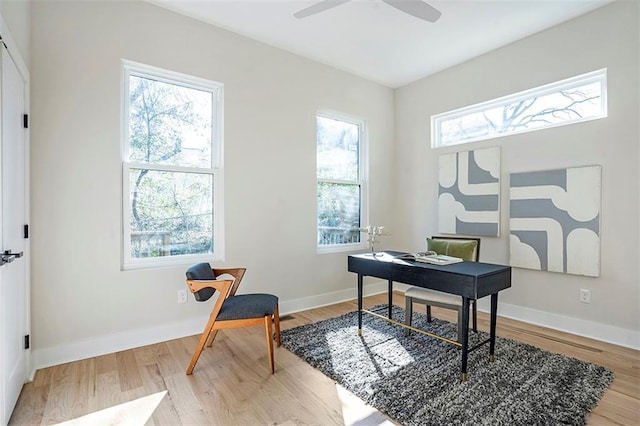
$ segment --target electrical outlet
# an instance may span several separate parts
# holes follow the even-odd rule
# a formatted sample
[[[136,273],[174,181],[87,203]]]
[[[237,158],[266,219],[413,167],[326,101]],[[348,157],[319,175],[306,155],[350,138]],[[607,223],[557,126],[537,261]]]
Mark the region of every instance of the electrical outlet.
[[[590,290],[586,289],[580,289],[579,299],[581,303],[591,303],[591,294]]]
[[[187,290],[185,289],[180,289],[182,290],[178,290],[177,295],[178,293],[178,304],[187,303]]]

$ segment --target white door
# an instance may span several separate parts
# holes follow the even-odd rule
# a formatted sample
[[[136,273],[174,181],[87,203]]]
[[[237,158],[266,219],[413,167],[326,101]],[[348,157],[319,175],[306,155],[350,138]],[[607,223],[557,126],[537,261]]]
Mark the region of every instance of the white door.
[[[0,396],[0,424],[7,424],[27,376],[24,337],[27,331],[26,304],[28,299],[26,292],[26,269],[24,227],[26,214],[25,203],[25,131],[23,123],[24,110],[24,82],[17,68],[3,44],[0,63],[1,84],[0,88],[1,128],[1,199],[0,220],[2,225],[0,231],[1,252],[0,281],[0,313],[1,319],[0,362],[2,377]]]

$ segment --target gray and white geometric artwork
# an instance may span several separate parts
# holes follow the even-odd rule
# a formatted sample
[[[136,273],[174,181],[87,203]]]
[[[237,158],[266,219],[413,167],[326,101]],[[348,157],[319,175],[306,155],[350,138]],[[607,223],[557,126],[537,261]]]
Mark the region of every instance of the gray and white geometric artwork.
[[[489,148],[443,155],[439,156],[439,186],[438,211],[439,233],[456,234],[499,237],[500,178],[500,147]]]
[[[595,277],[600,276],[600,219],[601,197],[601,166],[589,166],[546,171],[515,173],[510,174],[510,266]]]

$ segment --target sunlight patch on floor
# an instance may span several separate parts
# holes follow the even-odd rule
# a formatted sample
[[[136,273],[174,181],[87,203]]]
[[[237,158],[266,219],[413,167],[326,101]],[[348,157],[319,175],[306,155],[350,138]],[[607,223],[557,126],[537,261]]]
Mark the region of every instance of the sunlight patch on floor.
[[[366,404],[359,398],[341,386],[336,383],[336,389],[338,397],[342,404],[342,410],[344,426],[393,426],[394,424],[387,419],[384,415],[374,408]]]
[[[84,416],[58,424],[65,426],[114,425],[141,426],[145,425],[167,392],[163,391],[154,394],[88,414]]]
[[[386,333],[375,329],[364,327],[363,332],[376,344],[363,344],[367,353],[369,362],[361,365],[361,368],[366,368],[371,371],[365,372],[361,374],[374,374],[380,378],[386,375],[390,374],[415,361],[414,359],[396,338],[390,336]],[[326,339],[331,355],[332,365],[337,373],[346,368],[351,368],[351,366],[345,367],[344,362],[341,358],[344,354],[344,342],[339,338],[333,338],[333,332],[326,333]],[[340,331],[334,333],[340,333]]]

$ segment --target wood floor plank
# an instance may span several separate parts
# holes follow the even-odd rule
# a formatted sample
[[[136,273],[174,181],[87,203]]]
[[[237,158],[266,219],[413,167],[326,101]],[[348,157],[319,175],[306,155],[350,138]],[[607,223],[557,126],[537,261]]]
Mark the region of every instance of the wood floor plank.
[[[157,360],[154,354],[154,348],[156,347],[156,343],[151,345],[145,346],[133,349],[133,350],[137,365],[141,367],[149,365],[153,365],[156,364]]]
[[[97,374],[101,374],[118,370],[117,359],[117,353],[112,353],[104,355],[95,357],[96,369]]]
[[[604,395],[600,403],[593,412],[594,420],[598,418],[603,418],[615,424],[640,424],[640,401],[609,389]],[[628,423],[631,418],[635,423]]]
[[[123,392],[137,388],[142,387],[142,380],[139,373],[139,368],[136,360],[134,351],[132,350],[116,352],[116,360],[118,369],[120,385]]]
[[[16,405],[22,407],[19,411],[16,407],[10,420],[12,424],[21,425],[36,425],[43,424],[44,411],[46,406],[49,393],[50,384],[44,384],[38,387],[33,382],[25,384]]]
[[[177,373],[181,371],[184,372],[186,368],[186,365],[184,368],[180,368],[176,362],[166,342],[158,344],[152,346],[151,350],[158,366],[164,377],[169,376]]]
[[[47,425],[74,419],[89,413],[160,392],[168,391],[146,425],[284,425],[349,425],[358,426],[395,424],[384,415],[366,405],[311,366],[283,348],[275,348],[276,374],[269,373],[263,327],[221,330],[211,348],[205,348],[192,375],[188,376],[184,373],[200,336],[192,336],[39,370],[31,383],[25,385],[9,425]],[[640,352],[630,349],[506,318],[498,318],[497,335],[608,367],[615,373],[615,379],[587,420],[588,426],[640,424]],[[354,300],[288,315],[281,323],[282,330],[337,316],[358,308]],[[433,307],[433,316],[452,321],[457,321],[456,312]],[[365,297],[365,307],[386,302],[386,295]],[[479,330],[489,331],[489,319],[487,314],[478,312]],[[402,293],[395,293],[394,304],[405,306]],[[423,307],[416,305],[416,311],[423,312]]]
[[[97,405],[96,409],[104,409],[124,402],[122,395],[122,388],[120,382],[120,375],[117,369],[110,371],[98,375],[96,381],[96,385],[98,397],[96,405]]]
[[[171,398],[167,395],[162,400],[154,412],[150,423],[157,425],[177,425],[181,423],[180,416],[175,407]],[[164,378],[161,374],[157,364],[150,364],[148,365],[144,365],[141,369],[141,376],[145,384],[145,388],[148,392],[150,394],[167,390],[167,385]]]
[[[168,393],[165,398],[170,400],[178,415],[182,424],[193,425],[205,425],[210,424],[211,420],[207,415],[191,387],[191,378],[185,374],[173,374],[165,378],[165,382],[167,386]]]

